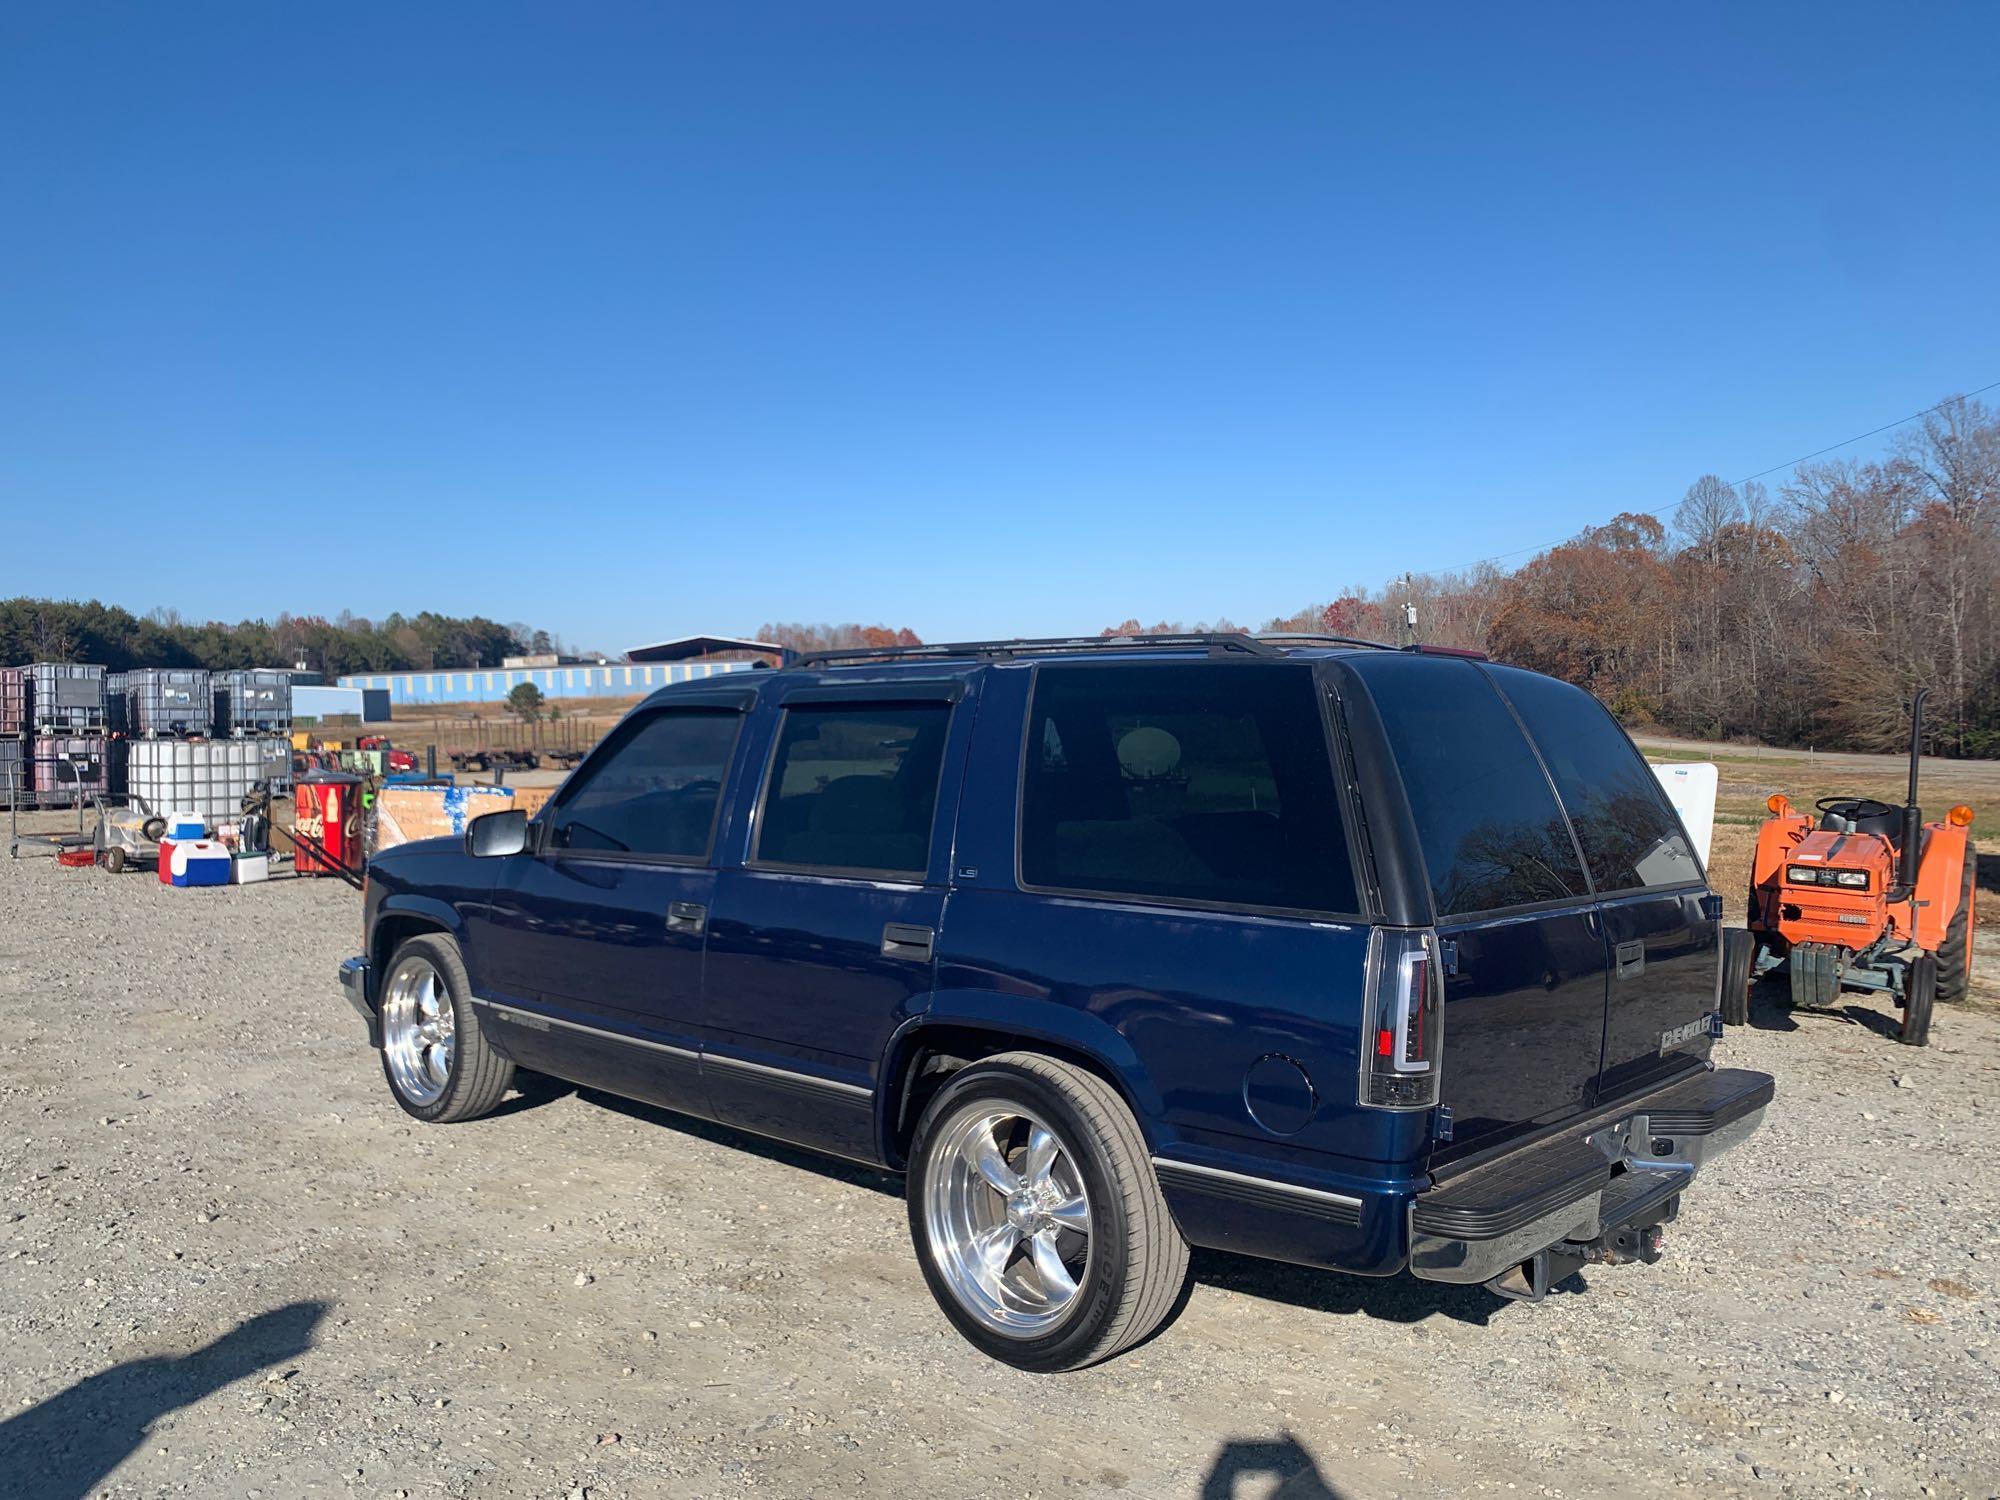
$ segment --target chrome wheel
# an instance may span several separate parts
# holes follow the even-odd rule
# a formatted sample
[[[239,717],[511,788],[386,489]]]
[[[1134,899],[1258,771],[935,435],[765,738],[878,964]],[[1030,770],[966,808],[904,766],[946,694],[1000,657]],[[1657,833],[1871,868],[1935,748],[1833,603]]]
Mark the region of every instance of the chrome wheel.
[[[455,1019],[450,995],[444,979],[428,960],[413,955],[403,960],[391,975],[381,1007],[383,1052],[392,1080],[400,1093],[411,1103],[422,1106],[436,1102],[449,1083],[454,1049]]]
[[[1089,1263],[1092,1218],[1087,1194],[1072,1151],[1041,1119],[1015,1106],[980,1100],[952,1115],[934,1135],[927,1165],[924,1209],[929,1251],[957,1303],[983,1326],[1008,1337],[1035,1337],[1051,1331],[1074,1310]]]

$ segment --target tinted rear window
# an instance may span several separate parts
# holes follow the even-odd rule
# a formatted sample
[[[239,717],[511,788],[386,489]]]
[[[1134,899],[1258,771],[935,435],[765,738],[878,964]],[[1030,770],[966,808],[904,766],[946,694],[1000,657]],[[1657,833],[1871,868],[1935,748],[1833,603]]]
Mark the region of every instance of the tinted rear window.
[[[1021,872],[1026,885],[1230,905],[1351,913],[1358,905],[1313,676],[1308,668],[1221,664],[1042,668],[1037,673],[1026,748],[1021,825]]]
[[[1383,653],[1350,660],[1378,707],[1415,819],[1438,917],[1458,916],[1542,901],[1585,896],[1589,889],[1565,820],[1547,777],[1509,708],[1482,672],[1470,662]]]
[[[921,875],[926,871],[950,706],[943,703],[794,707],[785,712],[761,819],[756,858],[765,862],[832,870]]]
[[[1657,779],[1602,705],[1584,690],[1558,680],[1517,669],[1495,667],[1492,675],[1520,714],[1548,766],[1584,854],[1594,884],[1601,893],[1680,884],[1701,879],[1700,868]]]

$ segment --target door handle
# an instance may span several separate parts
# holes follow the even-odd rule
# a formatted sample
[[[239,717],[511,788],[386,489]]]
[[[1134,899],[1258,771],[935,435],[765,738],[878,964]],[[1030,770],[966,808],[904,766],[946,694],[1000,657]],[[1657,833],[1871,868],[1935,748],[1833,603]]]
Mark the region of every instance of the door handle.
[[[885,957],[923,962],[930,960],[933,954],[934,934],[932,928],[909,924],[889,923],[884,926],[880,953]]]
[[[1616,971],[1619,977],[1628,977],[1643,973],[1645,965],[1645,945],[1642,939],[1617,944],[1615,949]]]
[[[676,901],[671,903],[667,909],[666,924],[669,931],[698,935],[704,931],[707,913],[706,907],[702,904]]]

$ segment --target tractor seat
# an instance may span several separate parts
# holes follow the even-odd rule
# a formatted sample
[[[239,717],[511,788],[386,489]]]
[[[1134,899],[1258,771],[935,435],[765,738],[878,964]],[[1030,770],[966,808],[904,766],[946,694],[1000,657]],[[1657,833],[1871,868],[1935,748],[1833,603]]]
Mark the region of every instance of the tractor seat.
[[[1853,799],[1836,803],[1822,812],[1819,827],[1825,831],[1836,831],[1844,827],[1846,822],[1852,822],[1856,833],[1878,835],[1893,842],[1900,835],[1902,814],[1900,808],[1891,808],[1887,811],[1858,817],[1854,810],[1864,805],[1863,799]]]

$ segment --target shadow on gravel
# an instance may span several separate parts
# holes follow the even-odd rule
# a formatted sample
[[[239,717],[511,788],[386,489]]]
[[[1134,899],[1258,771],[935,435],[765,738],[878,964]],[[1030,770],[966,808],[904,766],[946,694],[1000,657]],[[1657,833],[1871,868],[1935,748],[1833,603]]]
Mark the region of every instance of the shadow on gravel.
[[[1327,1480],[1310,1452],[1288,1432],[1274,1439],[1231,1439],[1218,1448],[1200,1490],[1201,1500],[1237,1500],[1239,1481],[1247,1482],[1243,1494],[1256,1494],[1274,1500],[1342,1500],[1343,1493]]]
[[[308,1301],[290,1304],[252,1318],[205,1347],[181,1357],[136,1359],[88,1377],[0,1424],[0,1495],[34,1496],[38,1500],[85,1500],[100,1480],[140,1446],[152,1421],[193,1403],[246,1376],[293,1359],[309,1347],[313,1331],[329,1309],[326,1302]]]
[[[1482,1327],[1510,1302],[1478,1286],[1462,1286],[1401,1276],[1384,1278],[1357,1276],[1234,1255],[1219,1251],[1196,1248],[1192,1253],[1193,1278],[1204,1284],[1312,1311],[1343,1316],[1361,1316],[1397,1323],[1416,1323],[1435,1316]],[[1587,1285],[1579,1274],[1551,1288],[1551,1295],[1566,1295]]]
[[[1777,1032],[1795,1032],[1814,1024],[1856,1025],[1893,1041],[1900,1036],[1900,1017],[1855,1001],[1825,1008],[1793,1008],[1784,997],[1787,993],[1783,981],[1763,981],[1752,987],[1748,1022],[1755,1029]]]
[[[510,1095],[485,1118],[498,1118],[538,1107],[577,1092],[577,1086],[570,1082],[547,1075],[522,1070],[516,1073],[515,1086],[516,1092]]]
[[[1792,1032],[1800,1029],[1798,1021],[1789,1005],[1779,998],[1787,992],[1785,980],[1762,979],[1752,983],[1750,991],[1749,1023],[1753,1028],[1770,1031]]]
[[[900,1198],[902,1194],[902,1177],[847,1161],[823,1156],[801,1148],[680,1113],[589,1088],[579,1088],[575,1091],[580,1101],[650,1124],[659,1126],[827,1178]]]
[[[1480,1287],[1465,1287],[1411,1279],[1358,1277],[1196,1248],[1192,1256],[1193,1275],[1178,1304],[1149,1339],[1173,1326],[1197,1282],[1315,1311],[1411,1323],[1438,1316],[1482,1326],[1508,1302]],[[901,1176],[840,1160],[660,1107],[589,1088],[576,1088],[578,1101],[639,1121],[755,1155],[769,1161],[896,1198],[904,1194]],[[1579,1275],[1551,1290],[1557,1296],[1585,1288]],[[531,1107],[525,1097],[509,1104]]]

